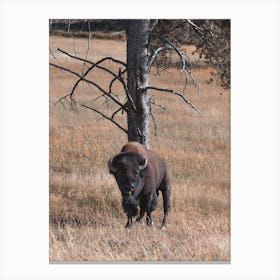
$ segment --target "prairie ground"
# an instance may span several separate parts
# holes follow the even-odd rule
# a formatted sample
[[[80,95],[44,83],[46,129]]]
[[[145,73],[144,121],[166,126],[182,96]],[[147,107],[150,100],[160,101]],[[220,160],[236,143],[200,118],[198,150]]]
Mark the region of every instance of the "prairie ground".
[[[49,130],[49,261],[230,261],[230,92],[220,88],[215,81],[210,83],[212,68],[204,66],[193,69],[193,74],[200,86],[199,93],[190,78],[186,90],[186,96],[201,110],[201,114],[194,111],[178,97],[167,93],[151,91],[152,98],[159,106],[153,105],[152,111],[157,127],[156,131],[152,119],[150,126],[150,148],[165,158],[171,170],[173,187],[172,198],[172,205],[167,228],[163,230],[159,228],[163,213],[162,200],[160,195],[157,211],[153,213],[154,225],[148,228],[144,222],[128,230],[124,228],[126,218],[121,206],[121,197],[115,181],[107,169],[107,162],[110,157],[118,153],[127,140],[125,133],[96,113],[81,107],[75,113],[69,110],[68,104],[55,104],[58,99],[71,92],[77,77],[50,66],[49,109],[50,109]],[[50,61],[79,72],[84,68],[83,63],[70,58],[56,51],[57,47],[85,58],[88,40],[54,37],[50,37]],[[126,60],[126,42],[103,40],[93,40],[87,58],[96,61],[105,56]],[[77,100],[99,109],[110,115],[116,108],[103,97],[93,100],[101,95],[96,89],[85,84],[80,84],[76,92]],[[180,91],[184,88],[185,76],[178,70],[172,68],[158,75],[152,74],[150,84]],[[106,88],[111,78],[100,70],[96,70],[88,77]],[[120,85],[115,82],[113,91],[122,99],[123,94]],[[118,72],[119,65],[108,61],[102,64]],[[126,116],[120,112],[115,118],[126,127]],[[191,52],[194,47],[185,47]]]

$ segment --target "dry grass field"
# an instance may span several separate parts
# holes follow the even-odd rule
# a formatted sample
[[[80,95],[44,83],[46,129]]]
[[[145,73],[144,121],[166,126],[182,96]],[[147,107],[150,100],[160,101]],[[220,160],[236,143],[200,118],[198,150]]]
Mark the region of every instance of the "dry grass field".
[[[155,101],[167,110],[154,105],[153,114],[157,123],[157,136],[154,135],[154,125],[151,121],[151,149],[159,153],[168,163],[171,169],[173,186],[172,205],[167,228],[163,230],[159,228],[163,213],[162,200],[160,195],[158,208],[154,214],[154,225],[148,228],[144,222],[130,229],[125,229],[126,218],[121,206],[121,197],[115,181],[107,169],[107,162],[110,157],[118,153],[127,140],[125,134],[111,123],[95,113],[81,107],[78,113],[74,113],[55,102],[61,97],[70,92],[77,78],[56,68],[50,67],[50,82],[49,157],[49,223],[49,261],[230,261],[230,92],[222,89],[214,82],[209,84],[211,68],[194,68],[193,73],[200,85],[199,94],[190,80],[186,93],[187,97],[202,111],[199,115],[177,97],[167,93],[150,91]],[[50,37],[50,47],[56,58],[50,54],[50,61],[81,72],[83,64],[56,52],[57,47],[81,56],[85,56],[88,40],[54,37]],[[95,61],[105,56],[112,56],[125,61],[126,51],[125,42],[101,40],[93,40],[88,58]],[[152,75],[151,84],[181,91],[184,85],[184,75],[174,68],[159,75]],[[100,96],[96,89],[82,83],[77,92],[77,99],[109,113],[114,111],[113,105],[107,103],[104,97],[93,102],[92,98]],[[89,77],[105,87],[110,79],[100,71],[96,71]],[[116,70],[119,66],[107,61],[104,65]],[[125,115],[118,114],[117,119],[125,125]],[[121,96],[121,88],[115,83],[114,91]]]

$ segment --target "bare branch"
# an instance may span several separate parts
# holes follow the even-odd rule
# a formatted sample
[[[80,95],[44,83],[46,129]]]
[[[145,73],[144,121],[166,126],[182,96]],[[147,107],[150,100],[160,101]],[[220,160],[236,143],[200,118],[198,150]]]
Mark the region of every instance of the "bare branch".
[[[184,102],[191,106],[191,108],[198,112],[198,113],[202,113],[201,112],[196,106],[192,104],[192,102],[187,99],[182,93],[179,93],[174,90],[163,88],[151,86],[150,86],[143,88],[139,88],[139,90],[144,90],[142,91],[149,90],[155,90],[159,91],[166,92],[176,95],[180,97],[184,100]]]
[[[92,102],[94,102],[103,97],[105,98],[109,98],[103,94],[93,99]]]
[[[157,124],[153,115],[151,111],[150,114],[152,118],[154,125],[154,131],[155,129],[154,135],[157,136]]]
[[[49,46],[49,51],[51,55],[52,55],[55,60],[56,58],[56,57],[52,51],[50,47]]]
[[[126,134],[129,132],[118,123],[111,118],[107,116],[98,110],[96,109],[83,104],[81,104],[81,106],[94,111],[95,112],[99,114],[106,119],[110,121],[114,124],[119,128],[125,132]]]
[[[76,38],[75,36],[71,34],[71,38],[73,39],[73,49],[76,57],[76,55],[77,55],[75,42]]]
[[[119,79],[123,86],[126,93],[128,99],[132,106],[134,110],[136,110],[136,106],[130,94],[127,86],[121,75],[122,73],[120,68],[119,70]]]
[[[195,31],[200,34],[203,34],[202,29],[194,23],[189,19],[185,20],[190,24]]]
[[[67,109],[63,101],[65,101],[63,100],[67,101],[67,99],[63,97],[59,102],[61,103],[59,104],[63,104],[62,105],[65,110]],[[56,106],[58,102],[56,102],[55,104]]]
[[[113,119],[116,114],[122,110],[122,114],[123,112],[122,108],[120,108],[118,109],[112,114],[111,119]]]
[[[72,93],[68,94],[58,99],[55,103],[56,106],[58,103],[62,103],[65,108],[65,104],[64,106],[63,102],[65,99],[66,101],[68,96],[71,100],[71,96],[70,98],[71,94]]]
[[[51,63],[49,63],[49,65],[55,67],[59,69],[70,73],[80,78],[80,80],[81,80],[90,84],[97,88],[100,91],[106,96],[109,98],[125,110],[122,103],[120,102],[106,91],[96,83],[92,82],[94,81],[89,80],[77,73],[67,68]],[[65,96],[65,98],[69,96],[71,99],[73,95],[73,90],[72,93],[69,94]],[[61,101],[63,99],[62,97]]]
[[[190,76],[195,86],[198,90],[199,93],[200,91],[200,87],[199,85],[194,78],[189,67],[187,67],[184,69],[182,70],[186,73],[186,77],[184,86],[183,91],[183,95],[185,92],[185,91],[187,84],[187,79],[188,75]],[[188,55],[189,54],[187,54],[183,52],[181,52],[183,56],[185,56],[189,59],[190,59]],[[192,65],[190,62],[190,67],[192,67]]]
[[[68,34],[70,31],[71,21],[72,20],[68,19]]]
[[[74,100],[73,95],[75,90],[80,82],[83,81],[98,88],[99,91],[103,94],[95,99],[99,98],[103,96],[115,102],[120,108],[116,110],[113,114],[111,118],[107,116],[98,110],[94,108],[88,106],[84,104],[80,104],[81,106],[89,109],[94,111],[99,114],[106,119],[109,120],[125,132],[127,133],[127,130],[124,128],[113,119],[116,114],[120,111],[126,111],[126,107],[115,98],[111,95],[111,91],[112,85],[115,80],[119,80],[123,86],[126,93],[128,99],[132,104],[134,109],[137,109],[130,95],[126,84],[122,76],[122,74],[126,72],[126,69],[122,71],[119,67],[119,74],[117,75],[108,69],[104,67],[97,65],[106,60],[111,60],[121,64],[126,65],[120,61],[113,59],[115,58],[107,57],[102,59],[96,63],[94,63],[85,59],[71,55],[64,51],[60,50],[60,51],[68,56],[82,61],[91,63],[92,65],[84,74],[83,76],[71,70],[61,66],[50,63],[50,65],[55,67],[59,69],[70,73],[80,78],[75,84],[70,94],[68,94],[57,101],[57,102],[61,102],[68,97],[70,98],[71,102],[70,101],[71,108],[75,113],[78,112],[77,102]],[[111,83],[110,82],[109,92],[108,92],[102,88],[96,83],[90,80],[85,77],[94,67],[104,70],[109,73],[114,77]]]
[[[202,38],[205,43],[211,48],[212,48],[211,44],[210,43],[214,44],[214,42],[209,38],[207,38],[205,30],[193,23],[191,20],[187,19],[186,21],[188,22],[193,29],[199,36],[201,38]],[[213,32],[208,30],[207,34],[210,34],[211,39],[213,38]]]
[[[170,49],[172,49],[172,47],[170,46],[168,47],[161,47],[153,51],[149,59],[148,64],[149,70],[151,67],[151,66],[159,52]]]
[[[154,19],[156,20],[150,20],[150,24],[149,31],[151,32],[155,27],[158,23],[158,19]]]
[[[191,78],[194,84],[198,91],[199,93],[200,91],[200,87],[196,80],[194,78],[191,72],[188,68],[184,69],[183,71],[188,74]],[[187,80],[186,80],[183,92],[185,91]]]
[[[120,80],[119,79],[120,72],[118,76],[117,74],[112,80],[109,85],[109,93],[113,92],[112,91],[112,88],[113,84],[116,80]],[[127,69],[125,69],[121,72],[121,76],[122,75],[127,72]]]
[[[71,102],[70,100],[70,107],[73,112],[77,114],[79,113],[79,108],[78,110],[77,102],[72,98],[70,98]]]
[[[68,56],[75,59],[86,62],[92,64],[92,65],[84,74],[81,79],[78,80],[75,84],[71,92],[71,96],[72,95],[80,82],[84,80],[83,78],[88,75],[87,74],[91,71],[95,68],[95,67],[105,71],[114,77],[114,78],[110,84],[109,89],[109,95],[111,92],[111,85],[114,81],[115,80],[119,80],[120,82],[120,78],[119,75],[116,74],[110,70],[106,68],[99,65],[101,63],[107,60],[110,60],[116,63],[118,63],[126,67],[126,64],[121,61],[115,59],[111,57],[107,57],[103,58],[97,62],[95,63],[91,61],[75,56],[72,55],[60,49],[57,50]],[[126,72],[126,68],[125,71],[124,69],[122,73],[124,73]]]
[[[178,55],[180,59],[181,65],[182,65],[181,68],[184,69],[185,67],[185,59],[184,59],[182,54],[181,53],[176,47],[175,45],[170,42],[170,41],[160,34],[159,33],[151,32],[150,31],[150,35],[153,36],[157,37],[164,42],[170,46]]]
[[[167,109],[161,105],[156,103],[152,98],[151,100],[151,104],[155,106],[160,108],[161,109],[165,111]]]
[[[193,29],[203,41],[204,42],[204,46],[202,49],[204,53],[206,49],[207,51],[214,60],[216,65],[217,65],[218,71],[218,78],[219,76],[224,87],[228,87],[228,83],[229,82],[224,79],[225,78],[224,73],[227,72],[229,73],[229,70],[223,61],[222,57],[219,54],[220,49],[222,48],[219,44],[219,39],[217,39],[217,35],[212,31],[213,27],[207,28],[202,28],[198,26],[190,20],[188,18],[186,21]],[[224,49],[223,53],[228,52],[229,48],[228,49]],[[230,77],[227,78],[230,80]]]
[[[180,60],[181,66],[181,70],[190,76],[195,86],[198,90],[199,91],[200,89],[198,84],[194,78],[190,70],[189,69],[190,63],[186,61],[185,57],[189,58],[187,54],[178,50],[179,49],[166,38],[160,34],[159,33],[151,32],[149,33],[151,34],[149,35],[158,37],[158,38],[168,45],[168,47],[162,48],[158,48],[151,56],[149,62],[149,68],[153,62],[154,61],[156,56],[159,52],[164,50],[171,49],[175,51],[178,55]],[[187,82],[187,78],[185,81],[185,84],[183,92],[184,92],[186,87]]]

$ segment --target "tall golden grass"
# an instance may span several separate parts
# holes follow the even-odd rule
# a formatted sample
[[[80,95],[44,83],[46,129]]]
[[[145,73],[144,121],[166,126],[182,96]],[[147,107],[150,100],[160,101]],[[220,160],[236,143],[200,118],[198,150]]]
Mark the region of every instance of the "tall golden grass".
[[[76,78],[55,68],[50,68],[50,132],[49,141],[50,193],[49,198],[50,206],[49,257],[50,261],[191,261],[230,261],[230,93],[222,89],[215,83],[208,84],[211,69],[203,68],[194,69],[194,74],[201,87],[199,94],[190,81],[185,94],[201,109],[202,115],[193,111],[176,96],[159,92],[151,92],[153,97],[166,111],[157,106],[152,107],[157,123],[157,136],[154,135],[154,126],[152,122],[150,126],[151,136],[151,148],[165,158],[171,169],[173,186],[172,199],[172,206],[168,221],[168,226],[164,231],[159,228],[163,213],[162,198],[154,215],[154,227],[147,227],[144,222],[128,230],[124,228],[126,218],[121,206],[121,197],[114,179],[107,170],[107,162],[110,157],[118,153],[127,139],[125,134],[111,123],[95,113],[80,107],[78,115],[66,109],[60,104],[54,105],[58,99],[71,91]],[[112,56],[125,60],[126,50],[125,43],[118,41],[94,40],[90,49],[89,58],[95,61],[104,56]],[[184,76],[177,70],[171,69],[158,75],[152,75],[151,84],[181,91],[184,85]],[[73,53],[74,43],[77,55],[85,55],[88,40],[54,37],[50,37],[50,47],[53,51],[58,47]],[[90,102],[92,96],[98,97],[96,90],[86,85],[80,85],[77,94],[78,98],[109,113],[115,108],[103,98]],[[80,71],[84,66],[54,51],[56,59],[50,56],[52,62]],[[100,71],[96,71],[91,77],[106,87],[109,78]],[[118,114],[117,119],[125,126],[125,115]],[[118,69],[118,66],[108,62],[106,66]],[[121,88],[116,84],[115,91],[121,93]]]

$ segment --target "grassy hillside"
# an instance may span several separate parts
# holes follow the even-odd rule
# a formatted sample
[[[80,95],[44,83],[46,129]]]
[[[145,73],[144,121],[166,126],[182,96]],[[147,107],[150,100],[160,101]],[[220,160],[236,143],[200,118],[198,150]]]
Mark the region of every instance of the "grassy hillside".
[[[192,110],[177,97],[166,93],[150,91],[155,101],[167,110],[157,106],[153,106],[153,114],[157,123],[157,136],[154,135],[154,125],[151,121],[151,148],[165,158],[171,169],[173,186],[172,206],[166,230],[159,229],[163,213],[161,196],[154,218],[154,227],[147,227],[144,221],[139,225],[131,229],[123,229],[127,219],[121,207],[121,197],[115,181],[107,169],[107,160],[118,152],[127,140],[126,135],[112,124],[93,112],[81,107],[76,114],[55,103],[62,96],[70,92],[76,80],[73,76],[50,66],[50,163],[50,230],[49,234],[50,244],[49,257],[50,261],[65,260],[77,261],[84,260],[96,261],[101,260],[159,260],[163,261],[214,260],[230,260],[230,93],[220,88],[216,83],[207,83],[211,77],[209,68],[196,68],[193,72],[201,87],[199,94],[190,81],[186,94],[201,111],[201,115]],[[87,40],[56,37],[50,37],[50,46],[56,58],[50,55],[50,60],[80,72],[84,63],[74,61],[54,51],[58,47],[84,57],[87,47]],[[95,61],[106,55],[125,60],[126,52],[125,42],[117,41],[93,40],[88,57]],[[173,69],[151,77],[151,84],[181,91],[184,85],[184,75],[177,70]],[[92,98],[100,96],[95,89],[84,84],[79,87],[77,94],[78,98],[109,113],[114,111],[114,107],[107,102],[105,98],[100,98],[93,103]],[[105,86],[110,79],[100,71],[96,71],[91,77]],[[126,126],[125,116],[120,113],[116,118]],[[119,66],[107,61],[105,65],[117,70]],[[114,91],[121,96],[121,87],[116,84]]]

